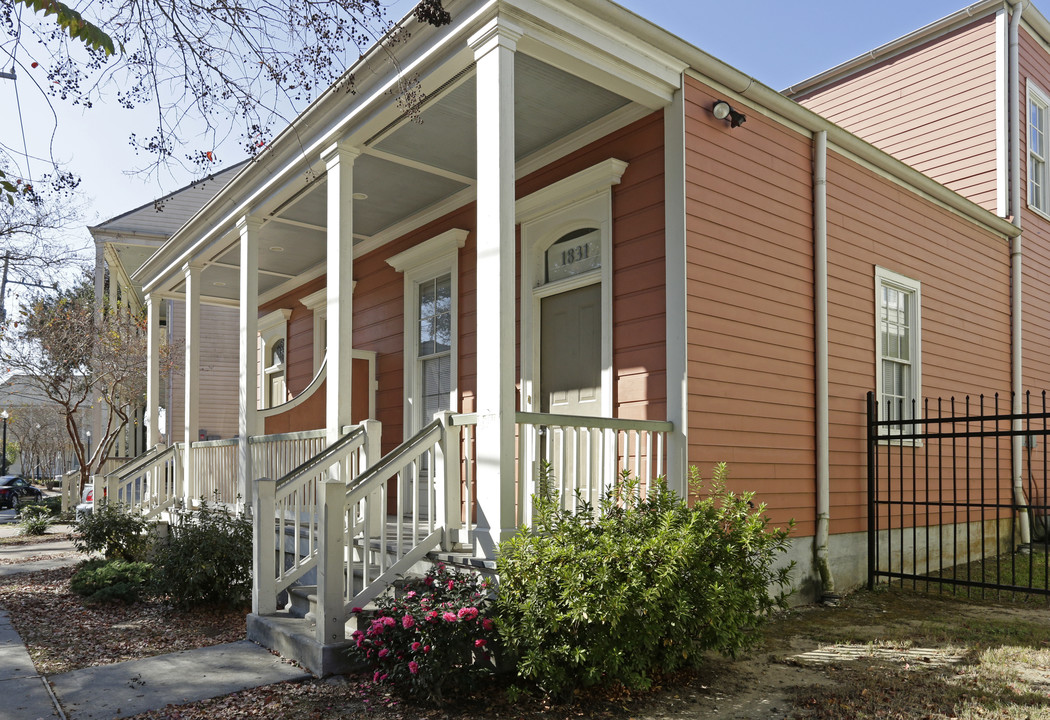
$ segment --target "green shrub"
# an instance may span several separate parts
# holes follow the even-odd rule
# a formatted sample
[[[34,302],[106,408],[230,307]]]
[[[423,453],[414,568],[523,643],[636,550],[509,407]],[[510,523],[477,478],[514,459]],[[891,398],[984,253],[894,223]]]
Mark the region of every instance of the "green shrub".
[[[96,508],[94,512],[79,519],[75,525],[74,545],[79,551],[87,553],[100,552],[108,559],[119,559],[131,562],[145,559],[151,544],[151,539],[147,531],[151,523],[138,513],[128,511],[122,505],[105,503]]]
[[[19,514],[20,535],[27,536],[35,536],[45,534],[48,528],[53,522],[50,510],[42,504],[31,504],[21,506]]]
[[[35,504],[42,506],[48,509],[50,515],[56,517],[61,516],[62,496],[50,496],[43,498]]]
[[[184,608],[207,604],[237,606],[250,602],[252,582],[252,526],[250,520],[230,514],[224,507],[203,502],[199,509],[185,514],[178,523],[172,525],[167,542],[157,543],[155,561],[157,593],[168,596],[173,605]]]
[[[566,698],[576,687],[618,683],[630,688],[649,687],[653,674],[695,665],[709,649],[731,656],[756,640],[756,630],[770,610],[785,604],[789,568],[775,569],[773,564],[786,549],[787,530],[771,529],[763,507],[753,508],[750,494],[737,495],[725,490],[725,465],[718,465],[706,496],[691,507],[659,481],[642,500],[637,496],[637,483],[624,476],[601,502],[598,514],[586,505],[576,513],[558,510],[557,497],[537,497],[537,532],[525,530],[500,545],[498,557],[500,584],[496,607],[502,646],[516,663],[519,677],[553,698]],[[695,468],[691,472],[691,486],[700,484]]]
[[[373,672],[374,682],[392,684],[400,691],[415,698],[440,704],[449,693],[458,694],[476,689],[477,684],[493,674],[492,645],[496,635],[494,624],[488,616],[489,597],[488,582],[477,576],[456,571],[440,563],[427,573],[423,580],[393,596],[382,596],[375,601],[378,611],[367,628],[353,632],[354,645],[350,650],[351,657],[364,662]],[[361,607],[352,610],[364,622]]]
[[[153,566],[145,562],[128,562],[121,560],[108,560],[94,559],[81,563],[71,579],[70,587],[72,591],[86,598],[88,602],[101,603],[118,601],[128,603],[136,602],[146,595],[151,584]]]

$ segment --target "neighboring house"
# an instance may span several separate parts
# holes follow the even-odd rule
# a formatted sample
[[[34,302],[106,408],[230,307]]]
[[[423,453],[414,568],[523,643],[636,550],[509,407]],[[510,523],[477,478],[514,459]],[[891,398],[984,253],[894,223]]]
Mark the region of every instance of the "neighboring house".
[[[314,528],[302,566],[273,568],[273,551],[256,554],[255,611],[272,614],[275,593],[316,561],[320,571],[318,640],[326,644],[360,589],[351,580],[346,598],[323,548],[367,527],[375,496],[399,516],[426,517],[426,537],[403,561],[459,537],[485,557],[527,517],[538,465],[550,461],[565,498],[588,492],[623,465],[646,480],[663,471],[672,487],[685,491],[687,466],[729,462],[732,489],[753,490],[777,523],[795,522],[791,551],[798,587],[807,595],[862,583],[866,573],[866,392],[874,389],[883,400],[990,393],[1050,386],[1047,265],[1026,261],[1024,286],[1010,280],[1020,228],[1004,218],[994,190],[951,189],[860,137],[607,0],[447,0],[453,23],[437,29],[408,20],[409,40],[368,53],[354,69],[356,94],[331,90],[311,106],[123,281],[142,288],[154,357],[163,340],[166,302],[185,302],[186,413],[177,471],[189,489],[219,456],[219,445],[193,445],[208,401],[208,307],[237,308],[236,401],[239,443],[221,446],[237,492],[260,512]],[[292,431],[336,445],[310,467],[348,486],[297,491],[294,510],[269,482],[306,458],[277,462],[256,451],[275,433]],[[360,441],[362,432],[394,456],[352,467],[338,449]],[[157,410],[165,400],[156,363],[150,371],[146,446],[157,442]],[[399,71],[418,79],[427,101],[410,111],[398,103]],[[304,509],[322,495],[349,503],[332,514]],[[1011,324],[1013,302],[1024,306],[1025,344]],[[1025,227],[1034,258],[1049,247]],[[441,410],[453,412],[436,431],[428,421]],[[379,420],[360,432],[343,431],[364,418]],[[426,485],[444,467],[449,485]]]
[[[64,473],[78,466],[65,426],[64,415],[61,407],[48,398],[31,376],[11,372],[0,380],[0,411],[7,412],[7,443],[19,443],[20,451],[17,461],[8,467],[9,474],[24,474],[31,477],[50,478]],[[85,444],[90,438],[86,433],[81,439]]]
[[[114,305],[119,302],[139,312],[143,303],[141,287],[130,279],[132,273],[180,227],[207,202],[243,167],[242,163],[88,229],[96,246],[95,285],[97,301]],[[228,341],[238,331],[236,310],[224,305],[209,305],[202,311],[207,347],[202,357],[206,381],[199,394],[200,403],[198,437],[203,440],[233,437],[237,432],[236,409],[237,348]],[[183,431],[184,380],[181,371],[165,375],[157,400],[165,412],[158,421],[158,438],[172,438],[172,428],[178,429],[174,437],[181,439]],[[133,415],[133,419],[115,444],[111,454],[116,457],[135,457],[147,449],[144,407],[140,407]],[[166,298],[161,304],[160,325],[174,347],[184,333],[185,304],[177,298]]]

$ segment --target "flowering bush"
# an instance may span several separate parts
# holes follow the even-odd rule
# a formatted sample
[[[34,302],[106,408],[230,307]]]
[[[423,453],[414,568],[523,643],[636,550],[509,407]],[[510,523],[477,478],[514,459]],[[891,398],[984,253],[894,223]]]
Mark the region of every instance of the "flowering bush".
[[[779,561],[787,546],[788,530],[771,528],[762,506],[753,507],[750,494],[737,495],[725,489],[725,465],[718,465],[711,485],[692,506],[658,481],[642,499],[637,492],[637,482],[626,476],[605,496],[597,513],[589,505],[574,513],[559,509],[556,495],[537,496],[537,532],[523,530],[499,546],[500,587],[495,605],[504,656],[515,663],[519,677],[546,694],[564,700],[578,687],[619,683],[632,688],[649,687],[654,673],[668,672],[695,664],[708,649],[731,655],[755,641],[755,631],[769,611],[784,604],[790,568]],[[693,467],[690,479],[694,488],[700,481]]]
[[[364,661],[372,671],[375,683],[392,683],[406,693],[420,699],[441,703],[446,692],[473,689],[482,678],[492,674],[494,668],[492,644],[497,635],[493,621],[487,615],[489,600],[489,582],[477,576],[457,571],[439,563],[420,582],[409,585],[393,596],[384,596],[376,600],[377,612],[368,625],[362,628],[366,614],[361,608],[353,608],[359,619],[359,629],[353,633],[352,656]]]

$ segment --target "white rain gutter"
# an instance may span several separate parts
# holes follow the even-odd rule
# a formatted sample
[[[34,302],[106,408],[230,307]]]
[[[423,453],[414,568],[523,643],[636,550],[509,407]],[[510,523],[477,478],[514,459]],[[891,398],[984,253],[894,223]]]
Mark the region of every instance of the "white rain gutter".
[[[827,198],[827,132],[822,130],[814,134],[813,185],[814,260],[815,360],[815,398],[816,420],[815,434],[816,456],[816,522],[815,543],[816,563],[821,582],[821,595],[823,600],[832,602],[837,599],[834,580],[829,561],[830,489],[829,436],[828,331]]]
[[[1018,416],[1022,411],[1023,388],[1022,359],[1022,246],[1021,223],[1022,203],[1021,194],[1022,180],[1020,170],[1020,137],[1021,119],[1019,115],[1019,27],[1024,4],[1019,0],[1012,0],[1012,10],[1009,27],[1009,41],[1008,72],[1009,76],[1008,99],[1009,152],[1010,174],[1010,210],[1012,222],[1019,232],[1011,238],[1010,249],[1011,296],[1011,360],[1012,412]],[[1017,509],[1021,545],[1026,546],[1031,543],[1031,533],[1023,484],[1022,426],[1022,422],[1019,418],[1012,421],[1013,436],[1011,446],[1014,500]]]

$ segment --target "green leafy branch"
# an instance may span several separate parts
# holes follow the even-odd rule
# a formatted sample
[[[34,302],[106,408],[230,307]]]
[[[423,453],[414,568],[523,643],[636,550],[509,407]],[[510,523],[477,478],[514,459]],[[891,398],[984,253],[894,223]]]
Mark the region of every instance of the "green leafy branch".
[[[73,39],[82,41],[89,49],[102,51],[107,55],[116,55],[116,46],[112,38],[100,28],[82,17],[80,13],[58,0],[17,0],[21,3],[46,17],[55,15],[55,22]]]

